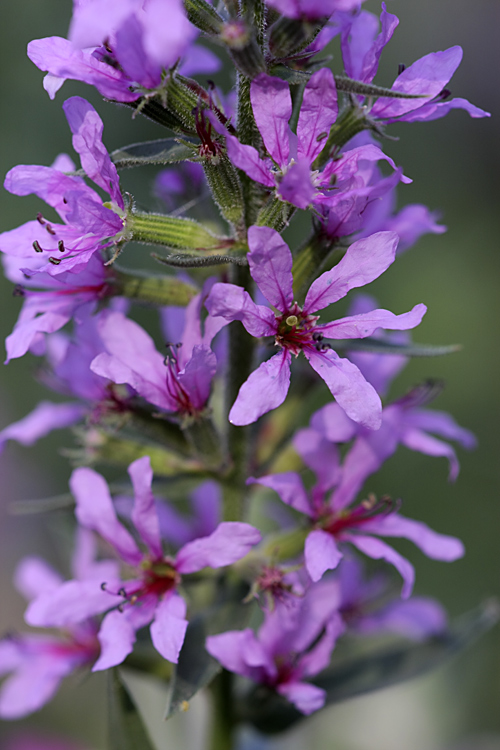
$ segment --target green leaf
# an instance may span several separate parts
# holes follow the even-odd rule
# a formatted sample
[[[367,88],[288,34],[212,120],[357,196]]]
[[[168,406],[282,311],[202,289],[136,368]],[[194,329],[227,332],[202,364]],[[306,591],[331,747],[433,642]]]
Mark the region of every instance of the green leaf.
[[[120,678],[118,670],[114,669],[108,671],[108,710],[109,732],[108,744],[109,750],[155,750],[146,731],[130,693]]]
[[[366,96],[379,97],[401,98],[405,99],[426,98],[426,95],[408,94],[388,88],[362,82],[344,76],[334,75],[336,86],[338,91]],[[311,72],[296,70],[281,64],[272,67],[272,74],[285,80],[292,84],[307,83],[311,76]]]
[[[118,169],[123,168],[127,168],[151,164],[166,164],[175,163],[187,160],[192,160],[196,154],[194,143],[192,148],[184,143],[180,143],[177,139],[171,138],[155,140],[131,144],[115,151],[111,153],[111,157]]]
[[[351,79],[345,76],[339,76],[334,76],[337,90],[347,93],[351,93],[360,95],[378,97],[384,97],[410,99],[421,98],[428,98],[427,95],[406,94],[406,93],[375,85],[366,83]]]
[[[193,255],[189,254],[162,256],[152,252],[151,256],[161,264],[173,267],[189,267],[194,268],[208,266],[221,265],[229,263],[244,266],[248,266],[248,261],[245,256],[201,255]]]
[[[464,649],[499,621],[500,605],[496,600],[490,600],[462,617],[444,634],[421,643],[406,644],[347,661],[325,671],[314,680],[314,684],[323,689],[327,694],[325,706],[356,696],[406,681],[437,667],[456,653]],[[262,686],[257,686],[241,702],[239,709],[241,720],[251,722],[259,731],[270,734],[283,731],[306,717],[279,695]]]
[[[207,686],[222,669],[220,665],[205,649],[205,642],[208,635],[216,634],[231,629],[245,628],[251,613],[252,607],[243,601],[248,592],[248,586],[240,583],[231,587],[223,582],[219,584],[218,599],[211,607],[191,620],[187,629],[185,640],[175,669],[165,714],[166,719],[181,710],[186,710],[188,701],[201,689]]]
[[[373,338],[368,338],[364,339],[348,340],[344,339],[335,341],[334,348],[343,350],[368,352],[388,354],[396,354],[411,357],[429,357],[440,356],[456,352],[461,350],[461,345],[438,345],[413,343],[405,344],[397,344]]]

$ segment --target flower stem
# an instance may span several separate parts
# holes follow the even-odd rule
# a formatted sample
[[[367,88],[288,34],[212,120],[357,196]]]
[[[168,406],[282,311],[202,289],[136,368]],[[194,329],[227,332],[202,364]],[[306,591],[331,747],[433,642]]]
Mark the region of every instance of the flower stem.
[[[243,497],[246,489],[247,465],[249,449],[249,428],[233,425],[227,421],[226,443],[228,452],[231,459],[232,471],[228,482],[224,488],[224,521],[238,521],[242,519],[243,509]],[[255,340],[248,334],[239,321],[234,321],[229,326],[229,353],[228,374],[226,384],[226,413],[229,413],[241,386],[247,379],[252,369],[255,344]],[[251,287],[251,279],[248,267],[232,266],[232,283],[244,287],[248,291]]]
[[[226,670],[222,670],[212,682],[210,686],[213,700],[212,723],[209,750],[232,750],[235,746],[235,723],[234,719],[232,687],[233,675]]]

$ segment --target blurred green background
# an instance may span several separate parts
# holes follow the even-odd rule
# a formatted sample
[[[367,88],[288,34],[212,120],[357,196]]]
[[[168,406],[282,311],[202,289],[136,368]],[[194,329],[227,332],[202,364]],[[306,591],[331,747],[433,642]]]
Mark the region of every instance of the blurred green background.
[[[462,343],[463,351],[445,358],[413,361],[395,385],[397,393],[429,376],[443,378],[448,385],[435,407],[450,411],[460,423],[476,432],[480,448],[472,454],[460,453],[462,471],[455,486],[448,483],[445,459],[431,459],[400,449],[371,484],[376,491],[403,498],[405,514],[423,520],[438,530],[461,537],[467,546],[467,557],[451,566],[435,563],[402,544],[401,548],[417,566],[417,592],[439,597],[454,616],[493,594],[500,595],[499,406],[498,322],[500,317],[499,190],[500,152],[499,141],[500,3],[496,0],[421,0],[417,3],[394,0],[387,6],[402,22],[384,53],[376,82],[389,86],[396,76],[398,63],[409,64],[426,53],[461,44],[465,59],[451,83],[452,92],[493,113],[491,119],[473,120],[459,110],[434,123],[392,126],[388,131],[402,140],[381,144],[415,182],[400,189],[400,205],[419,201],[441,211],[447,234],[425,237],[369,289],[383,306],[399,313],[422,301],[430,308],[415,338],[424,343]],[[498,629],[450,665],[410,685],[346,703],[315,718],[301,737],[285,739],[279,747],[305,746],[356,750],[500,748],[500,643]],[[27,41],[45,36],[66,34],[71,13],[70,0],[3,0],[0,31],[1,104],[0,175],[18,163],[50,164],[60,151],[72,153],[70,135],[61,107],[65,98],[76,93],[90,99],[105,121],[104,140],[109,150],[131,142],[163,136],[159,127],[140,117],[133,121],[129,109],[106,103],[89,87],[68,82],[52,103],[42,88],[42,75],[24,55]],[[70,434],[56,433],[31,450],[9,445],[1,457],[0,512],[0,632],[21,626],[24,604],[9,582],[15,564],[24,554],[42,553],[64,569],[66,562],[58,551],[54,517],[22,517],[9,515],[9,505],[16,500],[65,493],[70,469],[59,448],[72,445]],[[102,677],[94,677],[85,683],[70,682],[51,705],[21,725],[44,731],[67,733],[91,748],[105,748],[105,712]],[[32,379],[37,360],[28,356],[0,369],[0,427],[22,417],[49,394]],[[4,231],[32,218],[41,207],[36,198],[18,198],[0,192],[0,229]],[[21,305],[8,282],[0,281],[2,339],[11,331]],[[146,208],[149,204],[150,173],[124,175],[125,188],[133,189]],[[165,747],[175,746],[184,729],[181,719],[174,728],[165,727]],[[16,727],[4,722],[0,727],[0,748]],[[379,4],[369,1],[363,7],[378,13]],[[184,747],[194,748],[196,739],[183,739]],[[333,70],[341,71],[337,54]]]

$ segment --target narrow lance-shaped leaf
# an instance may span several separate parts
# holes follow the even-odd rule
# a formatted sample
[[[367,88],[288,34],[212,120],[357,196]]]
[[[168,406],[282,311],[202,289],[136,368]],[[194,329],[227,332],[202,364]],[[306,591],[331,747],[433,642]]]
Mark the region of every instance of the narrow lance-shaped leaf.
[[[333,347],[337,350],[359,351],[388,354],[396,354],[411,357],[429,357],[440,356],[457,352],[461,350],[461,345],[438,345],[413,343],[403,344],[398,344],[372,338],[355,340],[336,340]]]
[[[166,164],[175,163],[187,160],[192,160],[196,153],[196,148],[195,144],[191,147],[172,138],[161,139],[131,144],[116,150],[111,153],[111,157],[117,168],[126,168],[152,164]]]
[[[335,75],[334,77],[337,90],[345,93],[349,93],[363,96],[397,98],[400,99],[425,98],[425,95],[421,95],[409,94],[373,84],[355,80],[345,76]],[[289,82],[293,84],[307,83],[310,78],[312,73],[305,71],[291,69],[284,65],[277,65],[271,69],[271,74]]]
[[[207,266],[221,265],[229,263],[244,266],[248,265],[247,257],[236,256],[214,255],[190,255],[192,254],[161,256],[153,252],[151,256],[161,264],[173,267],[188,267],[195,268]]]
[[[120,679],[117,669],[108,671],[108,713],[109,729],[108,744],[109,750],[155,750],[149,738],[132,697]]]

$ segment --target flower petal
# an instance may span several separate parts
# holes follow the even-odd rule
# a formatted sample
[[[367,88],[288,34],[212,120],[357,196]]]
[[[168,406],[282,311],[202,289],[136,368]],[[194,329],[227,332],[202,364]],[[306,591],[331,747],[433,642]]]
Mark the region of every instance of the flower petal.
[[[321,309],[344,297],[350,289],[363,286],[377,278],[391,265],[395,258],[399,236],[392,232],[378,232],[365,239],[358,240],[349,247],[343,259],[331,270],[321,275],[311,286],[307,294],[304,306],[304,310],[310,313]]]
[[[318,352],[312,349],[304,349],[304,354],[313,368],[324,380],[337,402],[352,420],[375,431],[380,427],[382,407],[380,399],[372,385],[367,382],[356,366],[347,359],[340,358],[333,350]]]
[[[65,101],[63,108],[71,130],[73,134],[73,146],[80,155],[82,166],[88,176],[92,180],[110,195],[113,200],[122,210],[125,206],[119,188],[119,179],[117,171],[102,141],[103,122],[91,104],[81,97],[71,97]]]
[[[433,559],[450,562],[460,558],[465,554],[464,545],[460,540],[454,537],[438,533],[431,529],[426,524],[393,513],[379,520],[375,519],[364,524],[363,528],[371,533],[375,533],[385,536],[406,538],[413,542],[425,555]]]
[[[213,533],[208,536],[200,538],[186,544],[178,553],[176,557],[176,569],[181,573],[192,573],[200,570],[205,567],[219,568],[232,564],[246,555],[252,547],[261,541],[261,535],[259,531],[249,524],[237,522],[224,522],[219,524]]]
[[[338,565],[343,556],[338,548],[332,535],[320,529],[316,529],[311,532],[306,539],[304,551],[305,563],[305,567],[311,578],[315,582],[319,581],[327,570],[335,569]]]
[[[258,369],[253,372],[241,387],[236,400],[229,414],[229,421],[236,425],[246,425],[254,422],[261,416],[269,411],[278,407],[284,402],[290,385],[290,374],[291,354],[286,350],[282,350],[260,365]]]
[[[298,681],[290,681],[277,685],[276,691],[285,697],[303,714],[309,715],[323,707],[326,699],[326,692],[322,689],[312,684]]]
[[[268,227],[251,226],[248,231],[248,243],[250,250],[247,256],[252,277],[267,300],[276,308],[282,312],[287,311],[293,302],[293,283],[292,270],[293,258],[288,246],[277,231]]]
[[[185,618],[186,609],[186,605],[183,599],[177,593],[172,593],[163,597],[158,604],[156,609],[155,618],[150,628],[151,637],[153,644],[156,649],[164,658],[173,663],[177,663],[180,651],[182,647],[184,640],[188,622]]]
[[[260,484],[274,490],[279,496],[283,502],[296,510],[309,516],[313,515],[309,499],[301,478],[296,472],[285,472],[256,478],[251,477],[247,480],[247,484]]]
[[[425,305],[420,303],[415,306],[411,311],[398,315],[386,310],[380,309],[374,310],[368,313],[346,317],[317,327],[325,337],[335,339],[364,338],[373,335],[379,328],[393,330],[407,330],[416,327],[421,321],[427,309]]]
[[[292,113],[292,102],[288,83],[279,78],[269,76],[262,72],[251,82],[250,95],[255,121],[264,141],[267,151],[276,163],[282,168],[289,162],[289,128],[288,123]]]
[[[142,555],[133,538],[123,525],[118,521],[107,483],[103,477],[92,469],[85,467],[75,469],[70,479],[70,489],[76,500],[76,515],[78,520],[82,525],[99,533],[118,553],[127,562],[135,566],[141,561]]]
[[[210,314],[215,318],[222,317],[229,321],[240,320],[251,335],[257,337],[274,335],[276,331],[276,321],[273,312],[268,308],[262,305],[256,305],[248,293],[242,288],[233,284],[215,283],[205,304]]]
[[[134,489],[135,500],[131,518],[142,540],[147,546],[154,557],[159,558],[163,556],[159,524],[155,501],[152,490],[153,473],[149,456],[144,456],[131,463],[127,469]]]
[[[341,536],[342,541],[348,541],[366,555],[374,559],[384,559],[395,567],[403,578],[402,598],[407,599],[411,594],[413,588],[415,577],[414,567],[403,557],[391,547],[375,537],[344,533]]]
[[[298,157],[307,159],[310,165],[312,163],[324,147],[332,125],[336,120],[338,112],[337,93],[332,71],[328,68],[323,68],[312,74],[304,90],[302,105],[300,111],[297,128],[298,144]]]

